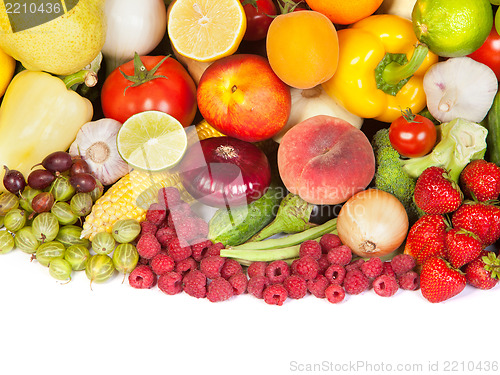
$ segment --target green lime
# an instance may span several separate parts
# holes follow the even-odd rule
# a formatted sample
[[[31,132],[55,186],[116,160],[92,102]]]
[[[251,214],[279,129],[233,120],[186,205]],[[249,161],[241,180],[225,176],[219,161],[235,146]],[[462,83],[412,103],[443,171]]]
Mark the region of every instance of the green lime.
[[[412,16],[413,27],[417,38],[428,46],[430,50],[440,56],[447,57],[456,57],[468,55],[480,47],[488,36],[493,25],[493,14],[491,2],[487,0],[417,0],[413,9]]]
[[[493,5],[500,5],[500,0],[490,0],[490,3]]]
[[[187,146],[187,135],[181,123],[172,116],[168,114],[158,111],[145,111],[132,116],[124,122],[117,135],[117,148],[119,153],[125,161],[133,167],[144,170],[151,171],[158,171],[167,169],[176,165],[185,154]]]
[[[495,19],[495,26],[497,33],[500,33],[500,11],[498,9],[500,9],[500,8],[498,8],[496,12]]]

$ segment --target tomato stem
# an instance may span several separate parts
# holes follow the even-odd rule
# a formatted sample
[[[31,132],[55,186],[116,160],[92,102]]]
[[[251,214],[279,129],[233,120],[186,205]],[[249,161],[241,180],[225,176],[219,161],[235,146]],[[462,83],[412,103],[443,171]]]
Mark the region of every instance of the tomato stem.
[[[127,75],[119,68],[120,73],[124,76],[124,78],[133,83],[124,89],[124,94],[129,87],[136,87],[140,85],[150,81],[154,79],[163,78],[168,79],[168,77],[161,75],[155,75],[160,66],[164,63],[166,59],[170,57],[170,55],[165,56],[162,60],[157,63],[151,70],[147,70],[138,53],[136,52],[134,56],[134,75]]]

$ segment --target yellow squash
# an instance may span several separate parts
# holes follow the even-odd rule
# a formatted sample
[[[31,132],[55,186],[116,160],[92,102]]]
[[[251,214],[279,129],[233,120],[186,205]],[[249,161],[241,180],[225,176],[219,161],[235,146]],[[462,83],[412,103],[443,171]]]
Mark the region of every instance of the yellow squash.
[[[51,152],[68,149],[81,126],[92,119],[93,109],[91,102],[73,91],[68,89],[61,79],[44,72],[22,71],[15,76],[8,87],[0,107],[0,167],[4,175],[3,164],[10,169],[19,170],[26,178],[34,165],[39,163]],[[1,183],[1,191],[6,191]],[[70,85],[76,81],[71,81]]]

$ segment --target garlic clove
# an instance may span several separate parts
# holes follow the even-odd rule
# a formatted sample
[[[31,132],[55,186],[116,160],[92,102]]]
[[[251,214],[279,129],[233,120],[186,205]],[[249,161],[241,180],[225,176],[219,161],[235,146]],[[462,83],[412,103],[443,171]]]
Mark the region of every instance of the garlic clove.
[[[487,66],[468,57],[456,57],[437,63],[430,67],[424,77],[423,85],[426,96],[428,110],[436,119],[442,122],[449,122],[456,118],[462,118],[474,122],[479,122],[483,120],[492,104],[493,100],[498,89],[498,81],[494,72]]]
[[[122,124],[114,119],[103,118],[99,120],[86,123],[80,129],[74,141],[70,146],[69,153],[73,156],[79,155],[82,159],[86,161],[95,177],[104,185],[111,185],[130,171],[130,167],[118,153],[116,143],[116,136]]]

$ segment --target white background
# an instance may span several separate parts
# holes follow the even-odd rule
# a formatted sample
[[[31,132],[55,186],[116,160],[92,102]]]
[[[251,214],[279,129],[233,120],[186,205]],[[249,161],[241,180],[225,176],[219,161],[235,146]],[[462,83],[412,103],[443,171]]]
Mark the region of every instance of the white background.
[[[15,250],[0,257],[0,373],[9,375],[42,373],[59,374],[201,374],[306,374],[316,373],[359,374],[395,373],[472,374],[493,374],[485,371],[462,371],[460,363],[455,371],[443,371],[447,361],[463,361],[466,369],[472,362],[500,360],[499,335],[500,286],[486,292],[469,287],[457,297],[440,304],[431,304],[422,297],[420,292],[400,291],[392,298],[381,298],[371,291],[355,296],[347,296],[343,303],[334,305],[312,296],[299,300],[289,300],[282,306],[270,306],[250,295],[242,295],[220,303],[198,300],[183,293],[175,296],[164,295],[159,289],[137,290],[124,283],[120,274],[104,284],[94,284],[91,290],[84,272],[75,273],[72,281],[64,285],[52,278],[45,267],[30,259],[30,255]],[[396,371],[398,365],[422,364],[422,371]],[[357,372],[345,367],[359,362],[374,366],[371,372],[360,366]],[[429,372],[428,365],[438,361],[441,371]],[[308,365],[323,365],[322,371],[313,371]],[[335,371],[335,365],[344,366],[345,371]],[[392,371],[383,371],[392,365]]]

